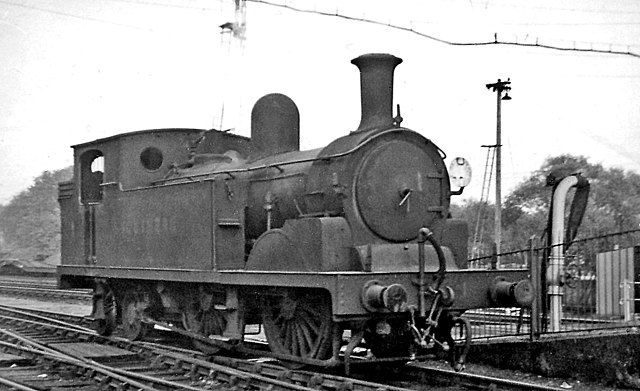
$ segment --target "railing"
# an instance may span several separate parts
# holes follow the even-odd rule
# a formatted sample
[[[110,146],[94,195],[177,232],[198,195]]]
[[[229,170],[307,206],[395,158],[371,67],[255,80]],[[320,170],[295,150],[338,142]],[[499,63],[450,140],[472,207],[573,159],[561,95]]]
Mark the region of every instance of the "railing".
[[[640,298],[635,297],[635,289],[640,283],[625,278],[623,282],[620,286],[622,294],[622,298],[620,302],[623,308],[624,318],[624,322],[630,322],[635,320],[635,307],[636,303],[640,302]]]
[[[562,308],[559,319],[551,319],[547,294],[547,263],[553,247],[535,247],[531,244],[528,249],[477,258],[469,260],[470,268],[491,269],[518,268],[530,268],[538,299],[530,309],[505,308],[468,311],[464,316],[472,322],[473,338],[490,338],[512,336],[528,336],[534,340],[545,334],[633,327],[640,325],[640,229],[575,240],[568,244],[561,244],[564,248],[564,266],[560,271],[560,281],[562,293]],[[550,327],[552,320],[561,326],[556,329]]]

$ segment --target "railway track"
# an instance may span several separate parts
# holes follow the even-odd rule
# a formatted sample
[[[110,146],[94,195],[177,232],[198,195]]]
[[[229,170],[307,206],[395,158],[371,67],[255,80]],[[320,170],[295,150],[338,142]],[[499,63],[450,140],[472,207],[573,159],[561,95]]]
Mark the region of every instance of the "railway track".
[[[57,320],[48,321],[39,315],[37,322],[22,311],[12,313],[11,309],[3,308],[0,317],[3,327],[0,331],[2,349],[12,355],[8,359],[15,367],[0,370],[0,381],[4,384],[17,384],[24,389],[46,389],[55,383],[57,390],[81,386],[102,389],[106,386],[118,388],[129,387],[148,390],[156,389],[197,390],[226,387],[238,390],[296,390],[300,391],[317,389],[374,391],[382,388],[391,391],[402,391],[406,389],[331,375],[321,375],[311,372],[289,370],[276,365],[246,360],[219,358],[212,362],[206,361],[198,353],[165,348],[155,344],[136,343],[117,338],[102,338],[74,324],[66,325]]]
[[[58,289],[55,280],[45,278],[40,280],[31,278],[10,278],[4,275],[0,280],[0,294],[17,297],[40,298],[44,298],[56,300],[65,300],[77,302],[91,303],[92,299],[92,295],[90,290],[68,290]]]
[[[12,284],[28,286],[30,285],[34,286],[43,287],[50,287],[52,288],[57,286],[57,279],[54,277],[40,277],[24,275],[8,275],[0,275],[0,284]]]
[[[409,363],[404,370],[405,375],[410,377],[418,382],[427,380],[432,384],[469,389],[504,390],[507,391],[549,391],[553,390],[560,391],[566,391],[563,388],[552,386],[503,378],[498,377],[464,372],[456,372],[451,369],[429,367],[419,363]]]
[[[456,388],[465,387],[508,390],[560,390],[550,387],[504,379],[429,367],[421,364],[410,364],[402,370],[402,379],[397,380],[384,384],[339,376],[335,374],[286,369],[269,359],[251,358],[207,357],[196,351],[149,342],[131,342],[118,337],[106,338],[98,336],[82,324],[86,319],[68,316],[55,319],[41,311],[37,313],[0,306],[0,349],[14,356],[16,368],[0,370],[0,382],[16,382],[30,389],[39,389],[55,383],[57,387],[96,387],[96,389],[132,387],[139,389],[210,389],[214,386],[237,389],[301,390],[316,389],[343,391],[351,390],[374,391],[384,390],[395,391],[421,388],[428,384],[437,384]],[[353,373],[361,379],[371,372],[371,367],[361,365],[355,360]]]
[[[457,387],[494,388],[510,390],[557,390],[559,388],[525,382],[515,382],[510,379],[476,374],[468,372],[457,373],[445,368],[436,368],[416,363],[410,363],[403,371],[413,385],[426,383]],[[209,360],[220,365],[244,368],[248,371],[253,373],[262,371],[266,368],[269,373],[279,373],[280,378],[289,379],[295,379],[299,384],[316,383],[318,378],[312,381],[313,374],[303,376],[295,372],[287,371],[276,365],[266,364],[264,358],[254,361],[231,361],[227,358],[209,358],[194,351],[168,347],[168,346],[155,344],[152,349],[169,351],[180,355],[184,355],[204,361]],[[47,282],[41,287],[37,287],[39,281],[12,281],[7,283],[0,279],[0,286],[5,285],[9,295],[18,295],[14,289],[22,290],[27,287],[25,293],[19,294],[29,297],[40,298],[43,294],[50,299],[66,301],[70,296],[49,294],[44,285],[52,286],[52,281]],[[51,313],[46,311],[36,311],[30,310],[22,316],[30,316],[34,322],[40,322],[53,317],[64,323],[76,325],[88,333],[93,334],[91,319]],[[353,366],[355,375],[367,379],[367,373],[371,373],[372,366],[359,362],[358,358],[354,357]],[[255,345],[247,344],[250,348],[246,351],[256,353],[264,349],[264,343]],[[81,293],[90,298],[86,291]],[[347,385],[347,390],[354,385]],[[40,288],[42,293],[36,293]],[[0,295],[4,292],[0,288]],[[143,345],[150,343],[143,341]],[[268,363],[276,360],[267,360]],[[76,294],[78,291],[70,291]],[[38,314],[40,318],[33,316]],[[398,384],[404,384],[401,380]]]

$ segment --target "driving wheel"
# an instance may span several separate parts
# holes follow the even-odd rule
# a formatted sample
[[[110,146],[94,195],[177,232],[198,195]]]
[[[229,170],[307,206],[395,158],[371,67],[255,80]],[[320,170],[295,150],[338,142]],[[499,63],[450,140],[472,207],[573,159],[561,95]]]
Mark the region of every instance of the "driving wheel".
[[[213,335],[221,336],[226,328],[226,320],[223,312],[219,310],[214,309],[213,306],[209,310],[205,311],[197,304],[192,304],[183,314],[183,325],[186,330],[196,333],[206,338]],[[207,343],[193,337],[192,342],[194,347],[206,354],[212,355],[219,352],[221,348]]]
[[[116,301],[112,291],[108,284],[99,281],[94,288],[92,316],[101,313],[105,316],[95,320],[94,325],[95,330],[99,335],[106,336],[110,336],[115,329],[117,324],[116,315]]]
[[[323,360],[329,358],[331,354],[333,324],[330,299],[328,295],[321,293],[298,292],[291,289],[265,298],[262,307],[262,319],[267,340],[272,351],[278,353],[305,359],[312,359]],[[289,367],[300,366],[303,364],[288,362]]]
[[[143,321],[144,312],[148,305],[143,301],[138,299],[136,295],[131,293],[124,296],[122,308],[122,326],[125,337],[131,340],[138,340],[144,338],[153,327],[153,325]]]

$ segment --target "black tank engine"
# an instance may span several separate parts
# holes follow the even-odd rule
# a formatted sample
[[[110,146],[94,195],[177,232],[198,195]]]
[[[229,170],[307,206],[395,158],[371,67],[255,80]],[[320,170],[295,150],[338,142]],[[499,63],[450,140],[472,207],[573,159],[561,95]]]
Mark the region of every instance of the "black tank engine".
[[[142,338],[154,322],[170,324],[201,336],[193,342],[205,351],[217,352],[216,341],[242,343],[247,324],[262,324],[271,350],[286,361],[327,365],[348,361],[352,349],[363,340],[376,358],[407,357],[438,346],[450,345],[452,365],[460,366],[465,355],[454,352],[451,328],[471,329],[459,315],[468,309],[530,305],[532,294],[526,270],[467,270],[467,224],[448,217],[452,191],[442,152],[430,139],[400,125],[402,118],[392,114],[394,69],[403,60],[388,54],[366,54],[353,60],[361,75],[362,118],[359,127],[325,147],[308,151],[299,151],[299,112],[294,102],[283,94],[270,94],[258,100],[251,113],[251,139],[215,130],[183,129],[148,130],[122,134],[74,146],[74,180],[59,184],[62,226],[62,265],[58,268],[61,287],[94,287],[93,316],[100,334],[110,334],[119,324],[129,339]],[[340,352],[345,330],[351,331],[346,351]]]

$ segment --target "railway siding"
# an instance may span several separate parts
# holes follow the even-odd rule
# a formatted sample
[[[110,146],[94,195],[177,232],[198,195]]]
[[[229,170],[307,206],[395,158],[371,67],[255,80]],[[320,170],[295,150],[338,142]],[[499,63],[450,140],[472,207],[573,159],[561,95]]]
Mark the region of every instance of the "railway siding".
[[[23,311],[11,313],[11,309],[3,308],[0,317],[0,337],[5,340],[2,344],[11,350],[4,362],[15,366],[0,376],[7,381],[23,385],[27,389],[41,387],[43,379],[56,382],[69,381],[68,387],[93,381],[98,389],[107,382],[116,382],[118,387],[129,385],[139,389],[153,389],[157,385],[167,389],[209,389],[213,387],[233,387],[238,390],[258,389],[303,391],[321,388],[329,390],[352,390],[371,391],[383,389],[389,391],[407,391],[407,389],[336,376],[322,375],[301,371],[293,371],[274,365],[225,358],[216,362],[207,362],[198,356],[194,357],[155,345],[132,342],[115,337],[107,338],[96,335],[72,324],[63,326],[61,321],[53,320],[49,323],[40,315],[37,321],[21,319]],[[24,364],[25,356],[29,363],[23,371],[17,369],[19,362]]]
[[[587,337],[563,336],[573,343],[555,341],[556,347],[552,349],[541,344],[515,340],[486,343],[474,343],[466,371],[460,374],[453,373],[448,365],[431,360],[426,363],[432,368],[417,368],[420,364],[412,364],[403,372],[414,377],[414,384],[459,384],[463,387],[466,381],[477,385],[482,381],[487,386],[500,383],[499,389],[557,389],[564,383],[575,391],[604,389],[583,380],[605,384],[634,387],[631,375],[626,376],[621,370],[617,371],[612,363],[626,355],[627,371],[632,370],[630,349],[637,351],[637,333],[626,333],[614,336],[609,332],[598,336],[592,333]],[[198,362],[204,360],[204,356],[187,349],[172,348],[149,342],[134,343],[120,338],[105,339],[96,335],[82,317],[56,315],[57,320],[78,325],[66,324],[67,331],[55,330],[37,324],[46,322],[53,314],[42,311],[23,310],[18,318],[28,316],[34,323],[26,330],[33,332],[42,327],[51,346],[64,346],[68,349],[90,352],[95,340],[109,341],[111,348],[106,348],[104,344],[99,345],[105,352],[104,357],[112,356],[107,361],[116,361],[118,354],[106,354],[107,351],[126,352],[125,356],[133,353],[157,357],[143,365],[154,369],[157,374],[168,368],[184,367],[190,378],[201,378],[210,385],[221,380],[216,380],[218,376],[225,376],[224,371],[208,368],[198,369]],[[208,357],[215,364],[240,371],[313,388],[337,389],[336,383],[354,390],[374,390],[378,388],[393,390],[397,388],[352,379],[342,383],[325,374],[301,371],[291,371],[264,360],[255,361],[239,360],[223,357]],[[619,341],[620,345],[626,345],[626,349],[619,349],[612,344],[608,352],[620,356],[612,359],[608,354],[603,354],[602,360],[609,359],[608,368],[583,366],[581,361],[594,360],[580,345],[590,345],[597,337],[602,341],[597,344],[609,344],[613,340],[622,338],[631,342]],[[0,367],[6,367],[14,363],[24,365],[26,359],[7,353],[0,355]],[[68,377],[81,377],[92,370],[66,367],[60,370]],[[354,363],[354,370],[360,366],[359,375],[380,372],[369,365],[364,366]],[[569,374],[545,365],[563,365],[571,370]],[[509,384],[505,379],[520,379],[533,384]],[[70,342],[60,338],[64,333],[82,339]],[[606,351],[596,344],[592,350],[597,353]],[[30,373],[34,376],[44,373],[35,369]],[[592,371],[588,378],[582,375],[581,371]],[[515,370],[509,374],[508,370],[494,368],[510,368]],[[545,354],[550,357],[545,356],[536,362],[535,358]],[[235,375],[233,382],[239,382],[241,378]],[[94,361],[105,361],[96,356]],[[580,357],[572,358],[571,353]]]
[[[33,358],[34,350],[32,346],[26,351],[29,355],[27,360],[19,354],[6,357],[5,364],[22,364],[24,376],[18,376],[17,380],[35,385],[45,381],[71,385],[90,385],[97,382],[101,388],[108,384],[122,386],[131,372],[144,372],[133,377],[132,382],[143,382],[153,377],[183,381],[184,389],[196,389],[212,387],[234,387],[238,390],[248,389],[297,390],[320,389],[331,391],[336,390],[369,391],[406,391],[406,387],[413,389],[434,389],[432,384],[445,384],[444,388],[477,386],[498,388],[502,390],[559,390],[555,384],[547,385],[517,382],[503,378],[467,373],[453,373],[450,368],[442,369],[426,367],[420,364],[413,364],[403,369],[403,376],[412,375],[414,379],[408,387],[405,380],[401,387],[390,385],[388,377],[383,376],[384,384],[312,371],[286,369],[269,361],[239,359],[215,356],[206,358],[196,352],[180,348],[173,348],[150,342],[132,342],[118,338],[106,338],[98,336],[82,327],[71,324],[61,329],[59,320],[51,321],[56,325],[47,325],[47,318],[40,313],[31,319],[27,326],[21,325],[18,317],[28,317],[28,311],[13,311],[12,327],[22,329],[21,333],[30,336],[21,345],[41,344],[56,352],[54,356],[65,355],[66,361],[53,363],[49,357],[45,366],[38,366],[44,359]],[[380,368],[367,365],[361,367],[354,362],[354,369],[360,367],[359,376],[369,380],[372,374],[381,374]],[[11,312],[4,312],[2,316],[5,320]],[[88,362],[98,367],[83,366]],[[15,374],[7,371],[5,378]],[[15,338],[11,346],[17,345]],[[38,339],[37,343],[29,340]]]

